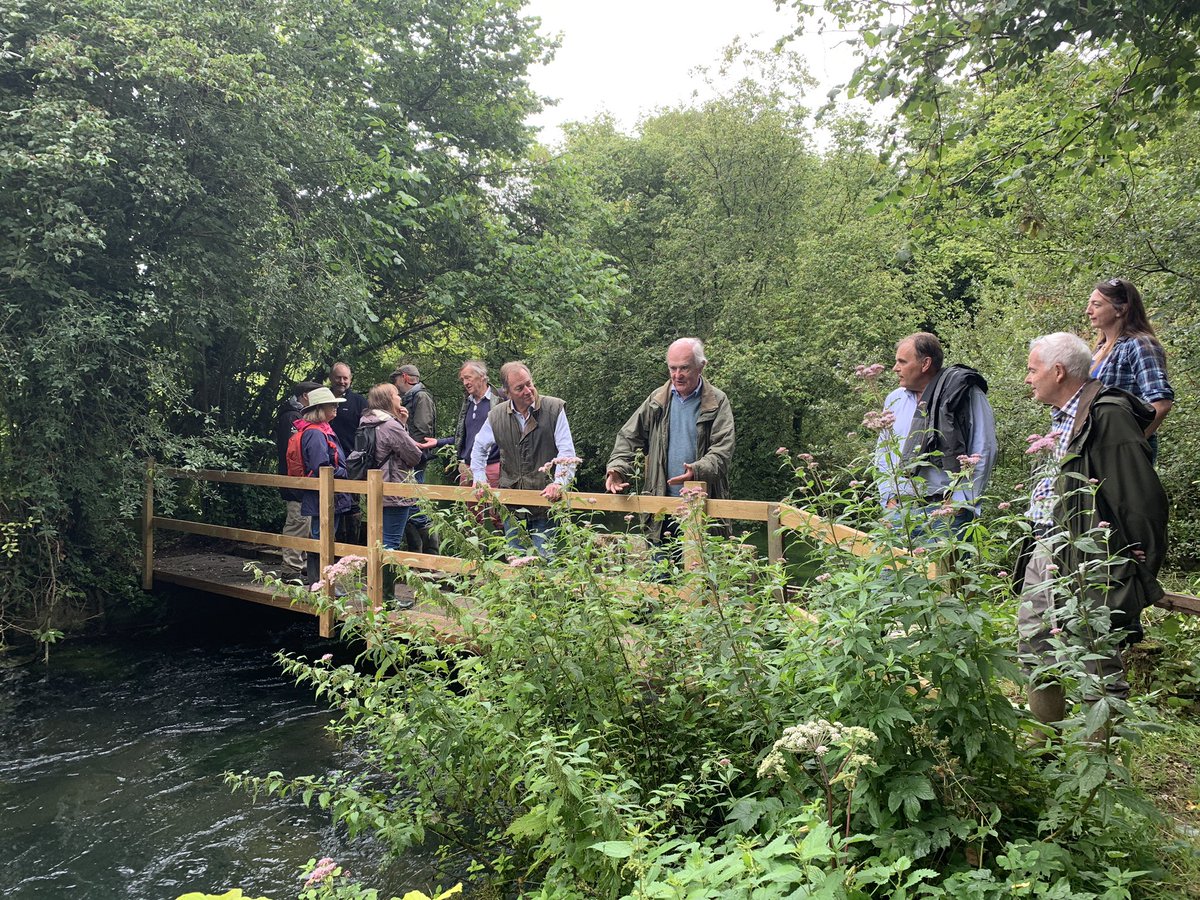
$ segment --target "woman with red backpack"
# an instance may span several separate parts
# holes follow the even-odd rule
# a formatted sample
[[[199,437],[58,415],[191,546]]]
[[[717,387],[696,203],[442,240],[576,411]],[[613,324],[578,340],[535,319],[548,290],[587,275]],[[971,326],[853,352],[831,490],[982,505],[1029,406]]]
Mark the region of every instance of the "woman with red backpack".
[[[346,474],[338,439],[329,423],[337,414],[339,404],[346,402],[344,398],[337,398],[328,387],[321,387],[309,392],[308,401],[296,423],[298,434],[292,437],[296,445],[289,445],[289,475],[294,464],[293,446],[298,448],[303,477],[317,478],[322,467],[332,466],[335,478],[344,478]],[[319,492],[315,491],[301,491],[301,515],[311,517],[311,535],[315,540],[320,534]],[[311,584],[320,580],[320,553],[308,552],[306,576]],[[335,530],[337,518],[353,507],[353,495],[340,493],[335,495]]]

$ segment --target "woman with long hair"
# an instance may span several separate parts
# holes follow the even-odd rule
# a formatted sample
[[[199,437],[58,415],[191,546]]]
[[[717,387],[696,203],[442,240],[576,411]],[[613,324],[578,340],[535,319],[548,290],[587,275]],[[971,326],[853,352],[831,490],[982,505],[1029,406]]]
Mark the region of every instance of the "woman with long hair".
[[[1097,335],[1093,356],[1091,375],[1109,386],[1124,390],[1150,404],[1155,409],[1155,418],[1145,430],[1156,458],[1158,446],[1156,431],[1173,405],[1174,393],[1168,381],[1165,352],[1150,323],[1140,292],[1131,282],[1117,277],[1097,284],[1089,298],[1087,309],[1088,318]]]

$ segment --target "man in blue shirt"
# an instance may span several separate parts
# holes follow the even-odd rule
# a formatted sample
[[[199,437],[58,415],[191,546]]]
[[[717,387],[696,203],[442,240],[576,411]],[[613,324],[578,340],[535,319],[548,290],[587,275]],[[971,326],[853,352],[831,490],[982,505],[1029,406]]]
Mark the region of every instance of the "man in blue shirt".
[[[943,368],[943,350],[936,336],[925,331],[905,337],[897,344],[894,369],[901,385],[888,396],[884,407],[895,419],[880,432],[875,457],[881,503],[899,519],[903,516],[906,497],[918,505],[910,511],[924,517],[937,515],[958,534],[976,517],[997,455],[994,415],[986,397],[987,383],[976,370],[961,364]],[[927,525],[917,525],[922,531],[931,530]]]
[[[628,488],[636,454],[641,451],[645,458],[643,493],[654,496],[678,496],[685,481],[703,481],[709,498],[719,499],[729,497],[729,468],[735,444],[734,417],[727,396],[701,376],[707,363],[702,341],[688,337],[674,341],[667,350],[668,382],[651,393],[618,433],[607,467],[606,490],[616,494]],[[664,522],[657,518],[649,523],[648,536],[655,543],[662,542]]]

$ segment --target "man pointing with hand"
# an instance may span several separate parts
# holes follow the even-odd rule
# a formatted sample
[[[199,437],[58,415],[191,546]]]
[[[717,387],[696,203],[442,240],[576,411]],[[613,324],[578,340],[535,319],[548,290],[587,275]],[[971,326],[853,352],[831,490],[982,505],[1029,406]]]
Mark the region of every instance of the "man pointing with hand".
[[[628,488],[636,453],[640,450],[645,456],[645,483],[642,493],[655,496],[678,496],[686,481],[705,481],[708,496],[717,500],[728,496],[728,471],[735,443],[734,417],[726,395],[701,376],[707,362],[702,341],[685,337],[674,341],[668,349],[666,357],[670,381],[651,393],[618,433],[607,467],[606,490],[616,494]],[[663,519],[651,520],[648,531],[651,542],[662,542],[664,526]]]

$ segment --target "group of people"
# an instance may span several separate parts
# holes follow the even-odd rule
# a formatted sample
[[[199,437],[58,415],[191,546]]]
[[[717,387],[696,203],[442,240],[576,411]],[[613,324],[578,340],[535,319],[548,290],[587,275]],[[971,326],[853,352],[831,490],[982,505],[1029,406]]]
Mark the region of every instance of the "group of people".
[[[1084,666],[1109,697],[1125,698],[1129,690],[1119,645],[1141,640],[1140,612],[1164,596],[1156,577],[1165,557],[1168,502],[1155,468],[1158,428],[1174,403],[1163,349],[1156,337],[1137,288],[1127,280],[1111,279],[1095,285],[1086,310],[1096,334],[1095,347],[1067,331],[1046,335],[1031,341],[1025,379],[1034,400],[1051,408],[1051,429],[1028,449],[1046,454],[1033,480],[1028,509],[1031,537],[1022,553],[1016,578],[1021,597],[1018,620],[1019,652],[1030,674],[1053,671],[1069,632],[1060,573],[1088,573],[1073,600],[1085,609],[1107,609],[1110,632],[1124,635],[1116,642],[1094,633],[1102,650],[1084,655]],[[965,365],[943,366],[942,347],[934,335],[918,332],[897,344],[894,367],[900,386],[885,400],[888,414],[875,452],[880,498],[889,515],[904,515],[915,534],[961,533],[978,512],[997,454],[994,415],[986,399],[987,383],[977,371]],[[1060,680],[1042,675],[1032,681],[1027,695],[1031,712],[1043,723],[1060,722],[1065,714],[1065,696]],[[1079,538],[1103,535],[1114,558],[1089,564]]]
[[[1114,279],[1097,284],[1086,309],[1098,337],[1093,349],[1076,335],[1060,332],[1035,339],[1030,346],[1026,379],[1035,400],[1051,408],[1052,429],[1045,439],[1049,462],[1035,480],[1028,511],[1033,536],[1018,573],[1023,588],[1019,625],[1021,651],[1032,670],[1053,657],[1061,627],[1054,573],[1078,564],[1075,538],[1095,528],[1107,529],[1117,560],[1088,601],[1112,610],[1112,626],[1140,638],[1139,612],[1163,595],[1156,578],[1165,554],[1167,501],[1154,467],[1158,428],[1173,403],[1162,346],[1155,337],[1137,288],[1126,280]],[[501,366],[499,387],[491,386],[486,363],[469,359],[458,372],[465,393],[453,436],[436,436],[436,406],[415,365],[403,365],[364,398],[350,390],[351,368],[340,361],[331,369],[330,386],[300,381],[279,416],[280,472],[287,473],[286,445],[296,431],[304,475],[315,477],[322,466],[332,466],[337,477],[367,428],[375,430],[375,461],[388,481],[422,481],[429,456],[441,446],[455,446],[460,485],[538,491],[551,502],[558,499],[578,464],[564,400],[538,393],[529,365],[515,360]],[[893,368],[900,386],[888,396],[875,458],[883,515],[898,523],[902,518],[930,540],[963,531],[978,514],[997,455],[995,422],[983,375],[963,363],[946,366],[939,338],[923,331],[898,341]],[[702,341],[685,336],[667,347],[667,382],[651,392],[620,429],[606,467],[605,489],[615,494],[629,489],[639,453],[644,461],[642,494],[677,497],[687,481],[703,481],[708,497],[726,498],[735,440],[734,416],[727,396],[703,376],[707,361]],[[384,511],[384,547],[401,548],[407,534],[431,553],[437,549],[427,523],[411,516],[415,500],[387,496]],[[545,506],[512,513],[503,523],[511,541],[547,555],[551,523]],[[316,491],[288,491],[287,535],[319,535]],[[1062,687],[1051,680],[1030,687],[1030,710],[1045,723],[1064,718]],[[1116,697],[1128,692],[1119,651],[1089,663]],[[651,521],[648,538],[659,544],[671,537],[672,519]],[[352,499],[343,494],[336,511],[343,522],[353,520]],[[309,555],[307,577],[316,581],[315,560]],[[294,553],[284,561],[299,567]]]

